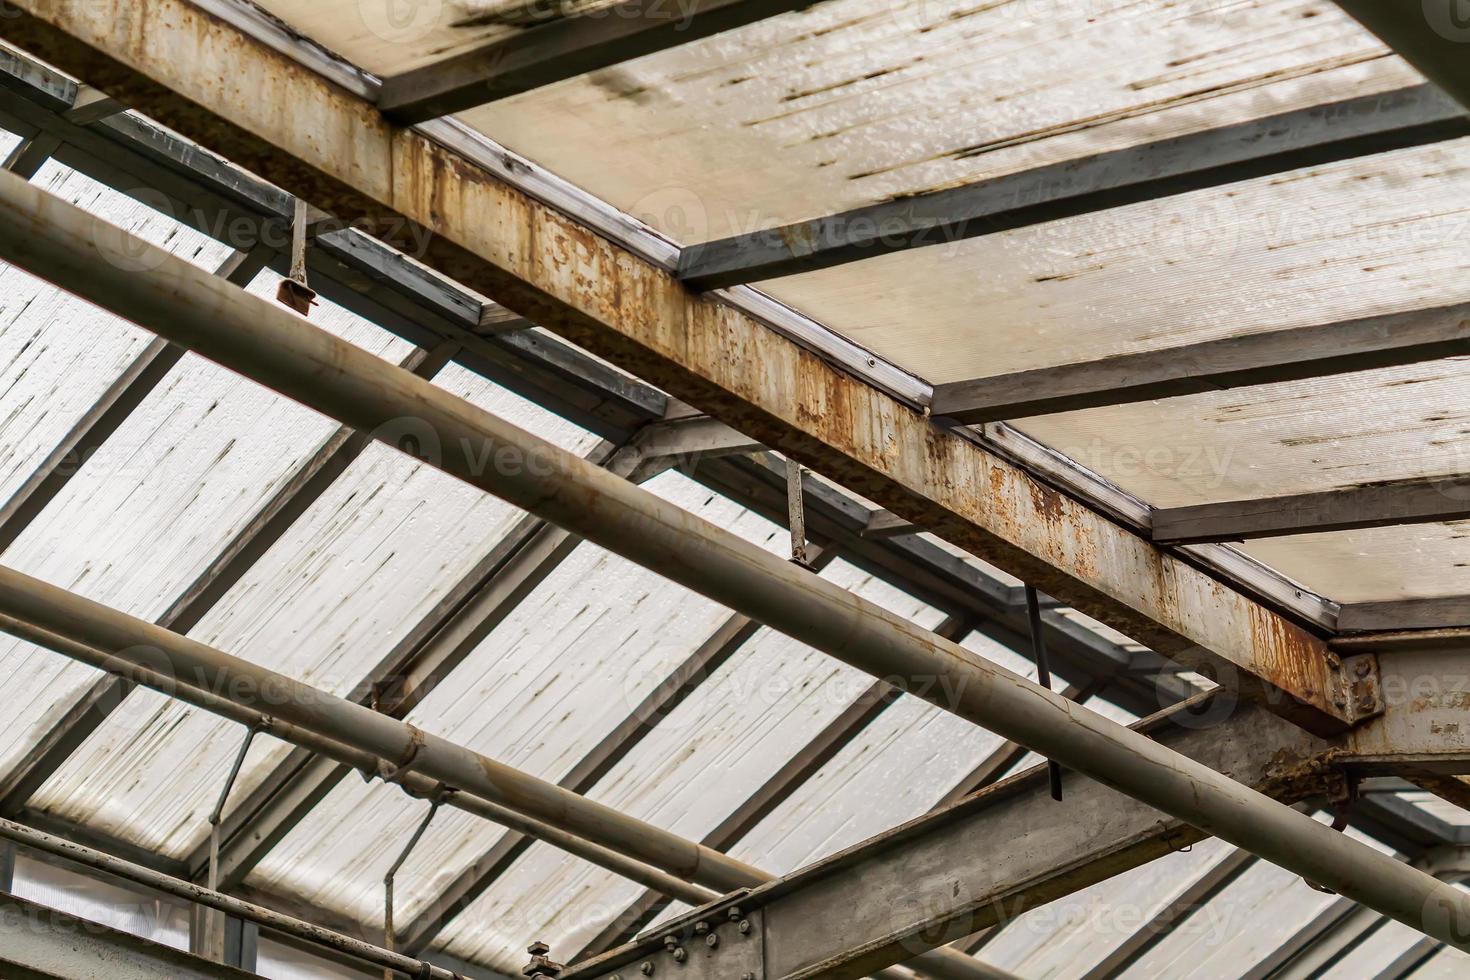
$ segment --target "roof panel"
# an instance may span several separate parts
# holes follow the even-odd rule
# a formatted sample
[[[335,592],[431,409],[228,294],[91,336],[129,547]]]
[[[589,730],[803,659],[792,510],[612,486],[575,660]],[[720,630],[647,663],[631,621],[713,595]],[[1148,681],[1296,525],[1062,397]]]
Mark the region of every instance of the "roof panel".
[[[141,617],[156,617],[200,572],[266,496],[330,428],[323,418],[192,355],[186,355],[6,552],[4,563]],[[22,679],[28,694],[6,718],[3,765],[13,764],[64,711],[96,674],[90,669],[6,637],[0,644],[0,671]],[[220,264],[227,250],[120,194],[50,164],[38,177],[80,205],[208,268]],[[146,342],[146,336],[79,302],[57,302],[54,289],[37,293],[37,309],[96,345],[89,355],[43,369],[43,373],[74,369],[79,388],[97,392],[115,379],[118,367]],[[36,432],[49,442],[25,447],[24,454],[49,453],[54,435],[48,426]]]
[[[1470,201],[1470,139],[1460,139],[1303,170],[986,236],[905,251],[763,283],[761,289],[935,384],[1233,336],[1464,301],[1461,253]]]
[[[1119,946],[1140,927],[1234,849],[1213,838],[1185,850],[1172,853],[1027,912],[1005,925],[1001,932],[985,944],[980,956],[990,963],[1024,977],[1080,977]],[[1180,926],[1180,931],[1202,946],[1224,939],[1223,923],[1214,922],[1208,906]]]
[[[1470,595],[1470,562],[1466,562],[1465,540],[1470,537],[1470,520],[1450,523],[1423,524],[1265,539],[1244,543],[1240,549],[1309,588],[1338,602],[1388,601]]]
[[[619,723],[665,675],[731,614],[726,609],[590,544],[582,544],[478,646],[469,658],[408,717],[412,723],[542,778],[557,780]],[[424,806],[393,789],[352,779],[342,784],[266,858],[253,877],[270,887],[300,893],[320,905],[357,916],[377,916],[381,907],[381,877],[422,814]],[[399,916],[405,921],[499,837],[497,829],[477,819],[445,812],[427,835],[401,878]],[[649,482],[649,489],[743,536],[777,549],[783,546],[785,532],[672,471]]]
[[[1105,0],[1084,4],[833,0],[462,114],[472,126],[685,244],[773,226],[1346,96],[1414,83],[1416,74],[1331,4],[1320,0],[1253,0],[1224,4],[1208,0]]]
[[[1416,83],[1418,75],[1327,0],[1099,0],[1087,3],[966,3],[961,0],[830,0],[464,113],[462,119],[500,142],[685,244],[792,221],[1348,96]],[[510,6],[547,10],[504,0],[456,0],[399,6],[346,0],[266,0],[262,5],[298,30],[373,73],[390,74],[461,51],[502,31],[487,22]],[[555,4],[556,14],[590,4]]]
[[[1470,379],[1470,359],[1461,357],[1414,365],[1023,420],[1015,426],[1155,506],[1166,507],[1350,488],[1383,481],[1470,473],[1470,415],[1460,394]]]
[[[593,799],[691,839],[704,839],[873,682],[869,676],[767,628],[762,630],[676,709],[588,794]],[[463,959],[492,962],[499,970],[515,970],[515,964],[503,958],[503,950],[518,948],[515,936],[507,931],[507,921],[556,944],[568,954],[588,941],[640,892],[609,873],[543,847],[524,856],[508,875],[468,910],[448,949]],[[937,626],[943,613],[840,560],[824,571],[824,577],[928,628]],[[529,881],[536,881],[528,906],[524,889]]]
[[[520,510],[391,449],[375,443],[360,458],[189,634],[195,638],[339,695],[351,691],[524,514]],[[133,695],[38,793],[32,804],[105,829],[108,833],[180,857],[206,835],[205,819],[225,779],[243,734],[240,727],[146,690]],[[586,454],[597,438],[453,364],[440,373],[435,383],[572,451]],[[281,760],[289,746],[264,739],[254,747],[232,797],[238,801]]]
[[[1004,740],[918,698],[906,697],[895,703],[732,851],[738,858],[760,861],[769,871],[787,873],[873,836],[927,811]],[[974,632],[961,644],[967,649],[1010,670],[1034,678],[1034,667],[1023,657]]]

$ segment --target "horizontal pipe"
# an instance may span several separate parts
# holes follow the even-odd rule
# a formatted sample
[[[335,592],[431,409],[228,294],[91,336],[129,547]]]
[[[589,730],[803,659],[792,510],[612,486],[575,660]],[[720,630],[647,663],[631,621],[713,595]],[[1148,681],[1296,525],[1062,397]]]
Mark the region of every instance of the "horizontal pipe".
[[[0,838],[40,852],[49,854],[196,904],[208,907],[279,933],[340,952],[356,959],[413,977],[428,977],[434,980],[463,980],[458,974],[427,962],[393,952],[383,948],[112,856],[0,817]]]
[[[1278,865],[1455,946],[1470,950],[1470,900],[1462,893],[1003,668],[648,492],[171,255],[11,175],[0,173],[0,256],[179,344],[792,637],[924,697],[939,706]],[[425,734],[357,705],[345,702],[11,571],[0,573],[0,610],[118,654],[140,645],[158,647],[170,668],[223,692],[236,677],[282,684],[295,720],[335,737],[349,731],[353,741],[388,759],[401,759],[427,775],[567,827],[675,873],[728,872],[733,888],[755,871],[720,854],[716,862],[691,843]]]
[[[273,737],[362,772],[379,773],[385,763],[380,757],[282,720],[265,711],[235,703],[203,689],[190,686],[166,674],[125,663],[105,653],[10,616],[0,615],[0,630],[103,671],[124,673],[134,682],[244,726],[257,727]],[[446,794],[444,804],[546,843],[586,861],[663,894],[695,906],[717,899],[719,893],[679,879],[577,836],[461,790]],[[409,770],[396,780],[411,795],[428,800],[442,789],[438,781]]]

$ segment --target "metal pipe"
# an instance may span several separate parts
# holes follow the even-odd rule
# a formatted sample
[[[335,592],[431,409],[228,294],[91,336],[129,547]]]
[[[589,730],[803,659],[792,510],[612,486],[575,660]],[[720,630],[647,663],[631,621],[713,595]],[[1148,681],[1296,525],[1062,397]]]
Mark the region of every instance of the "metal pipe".
[[[567,832],[468,793],[461,791],[447,793],[445,804],[543,842],[670,897],[697,906],[718,898],[720,893],[692,884]],[[247,727],[257,726],[274,737],[368,774],[386,771],[384,760],[370,753],[226,699],[204,689],[193,687],[165,674],[133,666],[127,676],[142,685]],[[9,616],[0,615],[0,630],[101,670],[112,671],[117,660],[106,653]],[[411,771],[398,778],[398,784],[413,797],[429,799],[443,787],[435,780]]]
[[[459,975],[430,963],[402,955],[342,934],[100,852],[0,817],[0,837],[16,844],[75,862],[151,889],[249,921],[276,932],[329,948],[363,961],[412,977],[428,977],[434,980],[464,980]]]
[[[11,175],[0,173],[0,257],[390,445],[412,430],[399,449],[874,676],[912,686],[931,702],[1214,835],[1461,949],[1470,949],[1469,897],[1084,707],[1066,700],[698,517],[158,249]],[[112,652],[169,668],[234,697],[230,681],[257,680],[279,687],[291,719],[508,806],[552,821],[677,874],[738,886],[754,869],[375,713],[10,571],[0,574],[0,610]]]

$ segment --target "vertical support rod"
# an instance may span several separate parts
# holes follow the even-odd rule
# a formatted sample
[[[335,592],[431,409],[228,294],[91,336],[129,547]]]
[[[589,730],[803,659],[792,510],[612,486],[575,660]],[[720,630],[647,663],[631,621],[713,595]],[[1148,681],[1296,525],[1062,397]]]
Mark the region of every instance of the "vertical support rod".
[[[435,795],[428,811],[398,857],[384,876],[385,895],[384,918],[384,948],[391,952],[396,950],[396,941],[393,917],[394,895],[394,886],[396,875],[427,830],[443,800],[443,789]],[[383,976],[385,980],[394,980],[394,971],[385,967]]]
[[[210,829],[210,856],[207,887],[211,890],[217,890],[220,837],[220,829],[224,808],[260,726],[250,726],[247,730],[215,805],[208,818]],[[195,919],[201,935],[197,937],[196,952],[216,962],[226,962],[226,918],[219,912],[196,906]]]
[[[1025,591],[1028,620],[1039,685],[1050,691],[1051,679],[1040,615],[1039,598],[1036,589],[1027,584]],[[1054,800],[1059,801],[1063,799],[1061,784],[1061,769],[1057,762],[1051,760],[1047,762],[1051,795]]]
[[[806,547],[806,534],[802,483],[803,467],[793,459],[787,457],[786,464],[789,525],[791,541],[791,561],[804,566],[809,565]]]
[[[293,281],[302,285],[307,284],[306,257],[306,239],[307,205],[304,199],[297,198],[294,202],[292,229],[291,263],[289,277]]]

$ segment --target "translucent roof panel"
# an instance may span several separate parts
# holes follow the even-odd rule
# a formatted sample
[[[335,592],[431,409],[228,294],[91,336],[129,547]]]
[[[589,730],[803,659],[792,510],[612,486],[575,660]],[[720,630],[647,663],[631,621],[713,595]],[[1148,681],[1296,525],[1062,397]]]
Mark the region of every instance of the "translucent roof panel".
[[[1140,927],[1234,849],[1213,838],[1172,853],[1023,914],[1008,923],[981,949],[980,956],[988,963],[1023,977],[1078,977],[1117,948]],[[1224,923],[1215,921],[1208,905],[1178,927],[1181,932],[1202,946],[1225,939]]]
[[[1313,590],[1338,602],[1383,601],[1470,595],[1470,562],[1466,561],[1464,542],[1470,538],[1470,522],[1462,521],[1446,524],[1426,524],[1263,539],[1246,543],[1241,549]]]
[[[1130,980],[1167,976],[1190,980],[1238,978],[1247,967],[1260,961],[1334,902],[1338,896],[1313,890],[1299,876],[1259,861],[1197,912],[1215,925],[1215,941],[1202,943],[1197,936],[1181,930],[1166,937],[1122,975]],[[1383,852],[1383,847],[1350,829],[1346,834]],[[1317,820],[1325,822],[1328,818],[1318,814]]]
[[[675,710],[588,794],[594,799],[690,839],[704,839],[874,682],[869,676],[782,635],[763,628]],[[638,894],[639,887],[546,847],[528,854],[467,912],[448,949],[452,954],[473,962],[489,958],[497,969],[514,970],[515,964],[502,958],[504,949],[516,950],[515,936],[504,924],[512,921],[570,953],[585,944]],[[840,560],[824,571],[824,577],[930,629],[944,618],[941,612]],[[543,899],[529,902],[537,921],[524,922],[527,887]]]
[[[463,113],[464,121],[604,200],[647,221],[682,244],[721,237],[1303,106],[1416,83],[1416,74],[1327,0],[1152,0],[1099,0],[1082,5],[864,0],[831,0]],[[388,6],[344,0],[264,0],[263,6],[312,39],[374,73],[389,74],[463,50],[494,30],[495,15],[511,0],[460,0],[416,5],[389,21]]]
[[[77,868],[35,859],[21,851],[16,857],[12,894],[50,908],[176,949],[188,949],[190,906],[158,894],[135,889],[115,880],[104,881]]]
[[[436,688],[408,717],[413,724],[548,780],[558,780],[620,723],[658,683],[731,615],[728,610],[597,547],[583,543],[485,638],[447,682]],[[370,920],[381,914],[381,877],[423,814],[425,805],[381,784],[367,785],[355,777],[344,782],[265,859],[252,878],[270,888],[300,894],[319,905]],[[455,810],[440,815],[399,880],[399,914],[405,921],[500,837],[495,827]],[[672,471],[649,482],[649,489],[751,540],[782,548],[784,535],[768,522]],[[522,938],[511,944],[519,957]]]
[[[1110,0],[1079,5],[856,0],[830,1],[462,114],[464,121],[685,244],[772,226],[1350,95],[1413,83],[1415,74],[1330,3],[1313,0],[1143,2]]]
[[[1167,507],[1351,488],[1365,483],[1460,474],[1470,470],[1470,413],[1459,394],[1470,381],[1470,358],[1453,358],[1408,366],[1021,420],[1013,425],[1156,506]]]
[[[195,638],[339,695],[351,691],[507,533],[524,512],[381,444],[373,444],[189,633]],[[238,726],[148,691],[134,694],[40,791],[32,804],[106,828],[108,832],[175,855],[187,853],[207,832],[204,823],[243,736]],[[586,455],[598,441],[593,435],[453,364],[437,376],[434,383],[571,451]],[[264,741],[254,748],[235,791],[239,800],[289,749],[281,743]]]
[[[204,569],[230,539],[334,427],[326,419],[190,354],[185,356],[102,446],[80,467],[64,489],[3,555],[5,564],[144,618],[156,618]],[[7,766],[20,756],[96,675],[89,669],[7,638],[0,642],[0,672],[21,679],[29,696],[17,698],[6,717],[0,763]],[[74,371],[67,382],[99,394],[149,338],[80,303],[57,302],[53,294],[38,294],[37,308],[96,345],[86,354],[68,345],[56,350],[64,361],[41,372]],[[58,168],[37,176],[80,205],[208,268],[219,265],[227,250],[115,192]],[[342,335],[382,352],[399,343],[375,328],[341,330]],[[49,440],[39,448],[25,445],[22,455],[50,452],[55,436],[50,426],[36,436]]]
[[[910,250],[763,283],[762,289],[935,384],[1233,336],[1463,301],[1461,241],[1470,198],[1470,140],[1462,139],[1342,162],[948,244]]]
[[[928,811],[1003,742],[1002,738],[917,698],[905,697],[896,702],[733,849],[732,854],[745,860],[758,860],[770,871],[784,874],[869,838]],[[1022,656],[974,632],[963,641],[964,648],[1021,675],[1035,678],[1034,666]]]

